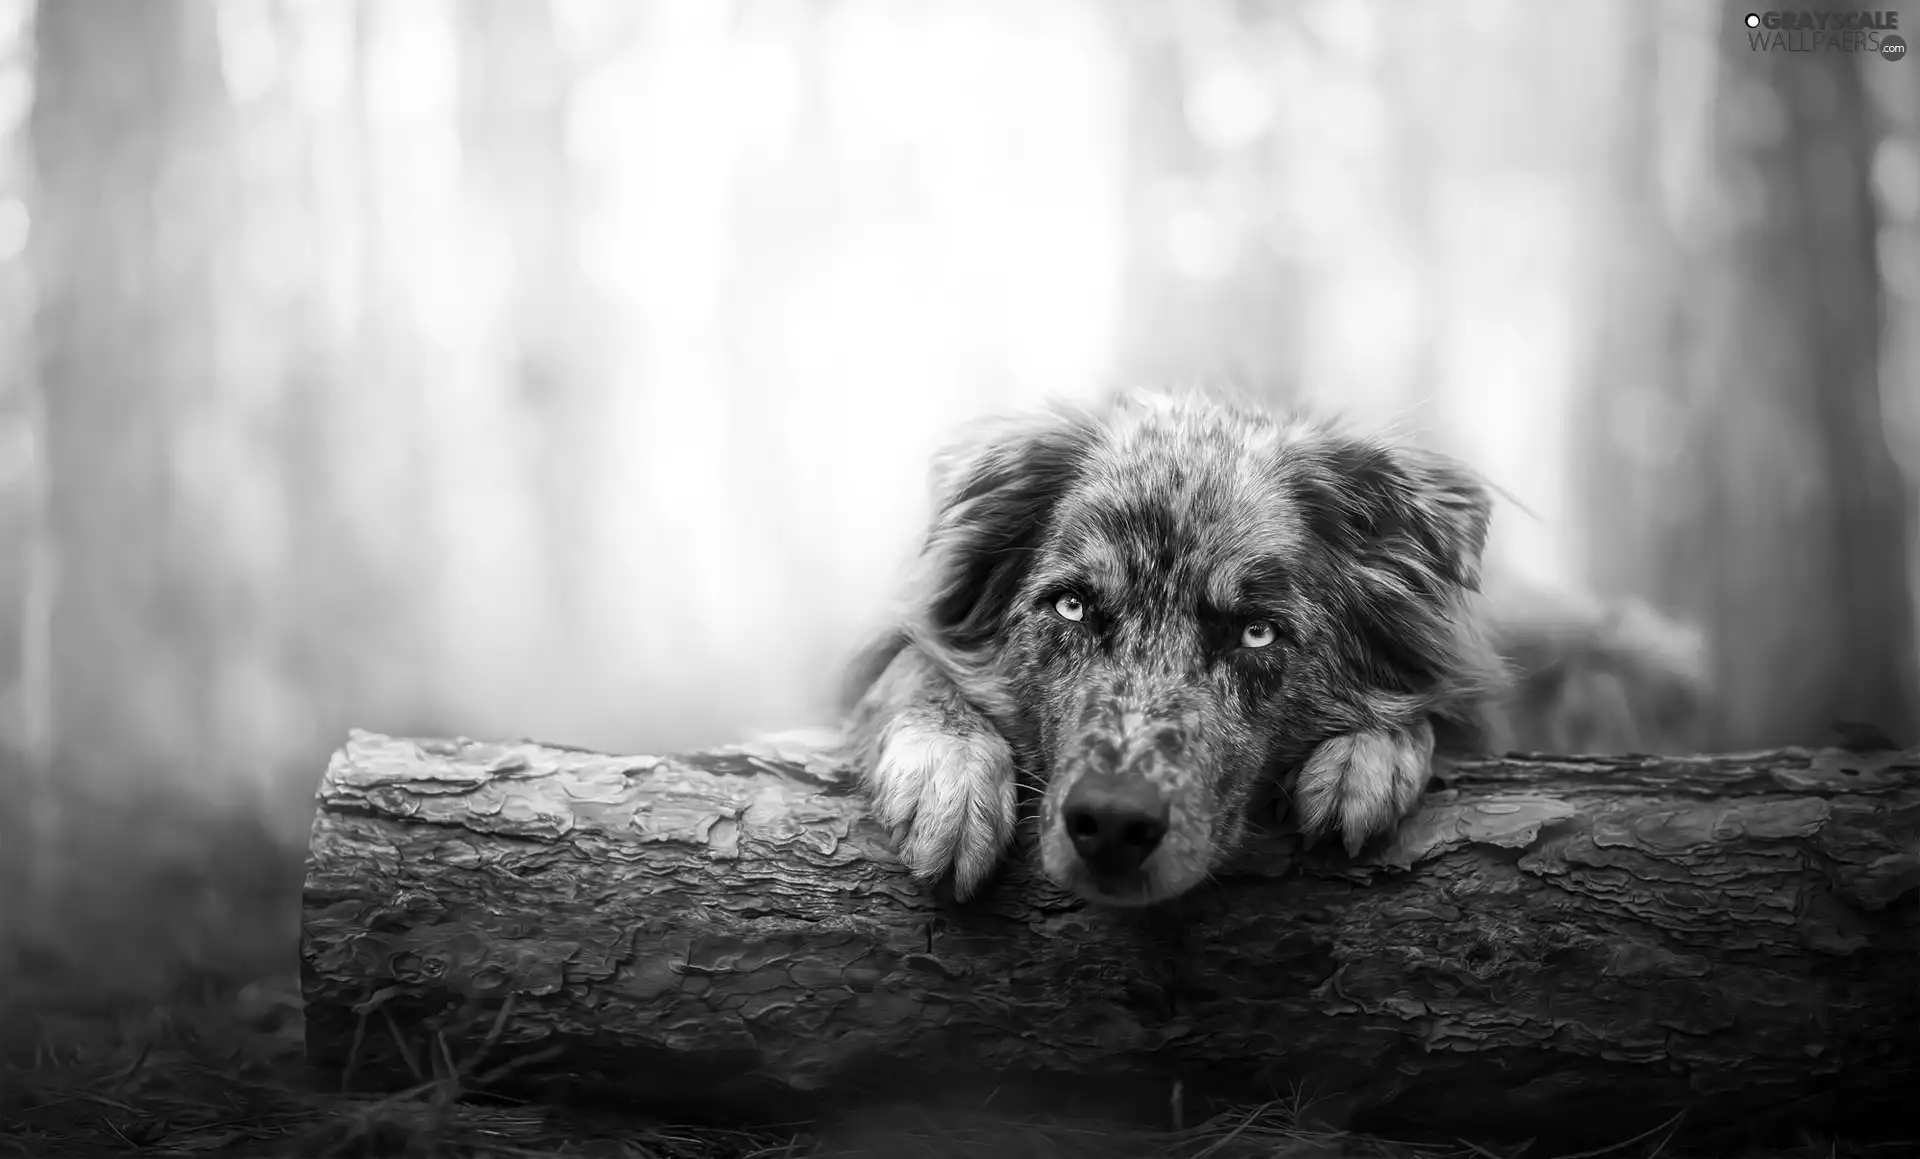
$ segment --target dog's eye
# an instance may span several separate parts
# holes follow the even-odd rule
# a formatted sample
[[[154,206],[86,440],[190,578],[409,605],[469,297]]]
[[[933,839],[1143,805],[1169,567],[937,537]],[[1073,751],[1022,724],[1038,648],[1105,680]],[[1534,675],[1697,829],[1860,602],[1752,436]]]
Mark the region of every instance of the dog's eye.
[[[1064,619],[1075,622],[1079,622],[1083,620],[1086,610],[1085,605],[1079,597],[1071,594],[1063,594],[1056,599],[1053,604],[1053,610]]]
[[[1271,621],[1259,620],[1247,624],[1242,633],[1240,643],[1243,648],[1260,649],[1270,646],[1277,637],[1277,629]]]

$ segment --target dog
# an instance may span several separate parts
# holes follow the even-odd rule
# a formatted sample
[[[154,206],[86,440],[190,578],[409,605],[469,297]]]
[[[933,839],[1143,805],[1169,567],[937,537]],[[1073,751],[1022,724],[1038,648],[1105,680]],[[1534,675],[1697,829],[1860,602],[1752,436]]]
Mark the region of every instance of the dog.
[[[1199,392],[1118,394],[1086,408],[1064,405],[976,424],[933,461],[933,519],[895,620],[853,667],[847,691],[849,753],[874,816],[890,830],[903,861],[922,882],[948,881],[959,900],[975,895],[1012,846],[1023,781],[1038,790],[1038,863],[1049,880],[1091,902],[1127,908],[1177,898],[1216,872],[1244,840],[1253,802],[1278,789],[1307,838],[1338,834],[1350,856],[1415,810],[1441,754],[1511,748],[1525,721],[1566,712],[1589,688],[1565,675],[1538,687],[1519,682],[1497,645],[1479,581],[1492,508],[1489,486],[1464,464],[1410,444],[1358,434],[1307,415],[1276,416]],[[1607,674],[1608,653],[1595,649],[1582,670]],[[1519,637],[1544,635],[1523,617]]]
[[[1554,753],[1697,752],[1711,722],[1714,700],[1708,641],[1697,627],[1672,619],[1639,598],[1601,600],[1585,592],[1522,583],[1510,576],[1489,576],[1484,609],[1491,632],[1512,676],[1508,694],[1486,705],[1488,747],[1492,750]]]

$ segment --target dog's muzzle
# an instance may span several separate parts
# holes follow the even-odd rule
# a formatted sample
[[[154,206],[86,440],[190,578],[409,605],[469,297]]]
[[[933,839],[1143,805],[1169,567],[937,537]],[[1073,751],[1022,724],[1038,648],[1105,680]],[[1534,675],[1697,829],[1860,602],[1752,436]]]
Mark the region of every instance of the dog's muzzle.
[[[1099,772],[1083,774],[1072,786],[1063,804],[1062,819],[1077,854],[1095,874],[1103,878],[1127,876],[1138,871],[1161,842],[1169,827],[1170,808],[1164,793],[1143,775]]]
[[[1159,689],[1143,689],[1139,682],[1121,677],[1102,683],[1084,703],[1064,794],[1059,806],[1058,823],[1084,876],[1104,894],[1126,895],[1152,891],[1155,853],[1191,843],[1178,832],[1184,815],[1191,829],[1191,804],[1183,808],[1184,797],[1192,793],[1194,747],[1191,741],[1197,716],[1191,709],[1192,692],[1174,681]]]

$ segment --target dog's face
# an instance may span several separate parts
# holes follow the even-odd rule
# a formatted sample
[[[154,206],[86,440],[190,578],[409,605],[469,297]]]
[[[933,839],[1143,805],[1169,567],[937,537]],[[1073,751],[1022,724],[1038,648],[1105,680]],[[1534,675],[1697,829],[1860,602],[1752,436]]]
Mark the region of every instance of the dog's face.
[[[1124,399],[1093,413],[1060,413],[987,435],[943,461],[921,645],[945,663],[1045,781],[1039,845],[1043,869],[1054,882],[1105,904],[1147,904],[1180,894],[1204,879],[1240,842],[1255,786],[1288,770],[1329,735],[1379,723],[1382,716],[1445,711],[1449,692],[1472,677],[1460,637],[1460,598],[1473,586],[1489,508],[1483,491],[1463,470],[1440,458],[1228,408],[1205,400]]]

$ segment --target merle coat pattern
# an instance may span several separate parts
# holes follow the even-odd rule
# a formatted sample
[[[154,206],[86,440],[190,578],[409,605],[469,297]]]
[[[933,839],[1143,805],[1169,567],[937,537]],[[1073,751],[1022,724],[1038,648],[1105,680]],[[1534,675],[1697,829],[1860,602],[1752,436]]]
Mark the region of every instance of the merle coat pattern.
[[[856,671],[850,740],[875,816],[892,828],[907,866],[924,881],[949,880],[961,898],[978,890],[1011,844],[1020,776],[1040,787],[1039,862],[1051,880],[1099,903],[1137,906],[1175,897],[1205,879],[1241,842],[1252,797],[1265,784],[1283,788],[1304,833],[1338,833],[1351,852],[1413,810],[1430,776],[1436,741],[1472,744],[1506,675],[1474,608],[1491,507],[1486,489],[1467,468],[1442,456],[1302,418],[1278,418],[1203,396],[1127,395],[1100,404],[985,422],[935,460],[935,516],[898,622]]]

